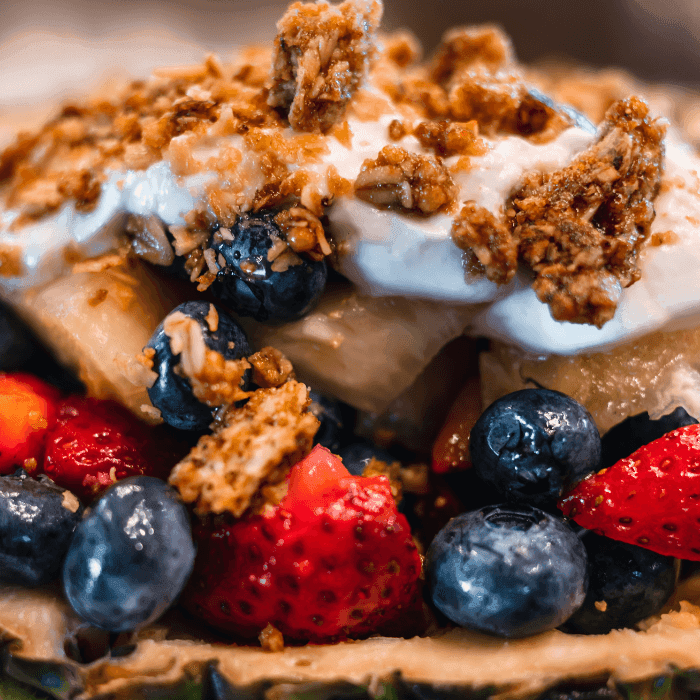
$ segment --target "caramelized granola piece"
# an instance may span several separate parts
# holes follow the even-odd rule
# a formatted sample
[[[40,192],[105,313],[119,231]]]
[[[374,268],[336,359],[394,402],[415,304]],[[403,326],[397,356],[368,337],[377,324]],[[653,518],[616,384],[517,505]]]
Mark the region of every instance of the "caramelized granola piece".
[[[293,368],[292,364],[285,356],[282,352],[270,346],[266,346],[259,351],[248,357],[248,359],[253,368],[252,381],[259,386],[265,388],[277,387],[283,384],[293,376]]]
[[[339,120],[366,72],[374,50],[373,40],[381,18],[383,8],[380,0],[347,0],[336,7],[324,1],[313,4],[294,3],[279,22],[273,58],[273,81],[268,100],[269,106],[285,110],[292,128],[301,131],[326,131]]]
[[[508,227],[488,210],[479,206],[473,201],[467,201],[453,223],[452,230],[452,239],[460,249],[474,253],[489,280],[499,283],[508,283],[513,277],[517,269],[518,249],[516,241]]]
[[[396,206],[409,211],[431,214],[449,206],[453,203],[457,193],[457,189],[448,171],[439,158],[415,154],[395,146],[386,146],[380,152],[375,160],[368,159],[364,163],[355,183],[355,190],[357,197],[382,207]]]
[[[616,102],[608,111],[596,143],[577,157],[568,167],[551,174],[531,173],[526,177],[524,185],[514,195],[508,212],[514,240],[519,245],[519,257],[538,275],[533,286],[540,300],[549,304],[554,318],[560,321],[592,324],[600,327],[613,317],[622,288],[629,286],[639,279],[638,256],[642,244],[647,238],[655,215],[653,201],[659,190],[662,171],[664,124],[650,117],[648,105],[638,97]]]
[[[455,155],[482,155],[486,153],[487,148],[484,142],[478,135],[478,124],[474,121],[466,123],[452,122],[446,120],[423,121],[414,129],[414,134],[424,148],[434,150],[435,154],[441,157],[449,157]]]
[[[246,370],[251,366],[245,359],[233,360],[226,359],[222,354],[207,347],[199,323],[194,319],[176,310],[166,318],[163,327],[165,333],[169,339],[171,351],[175,356],[180,355],[180,363],[176,366],[175,371],[188,379],[192,387],[192,392],[198,400],[212,407],[232,404],[251,395],[241,388]]]
[[[250,506],[256,494],[268,488],[282,483],[289,469],[311,450],[313,438],[319,426],[319,420],[307,410],[310,403],[307,386],[292,380],[276,388],[257,390],[243,407],[229,409],[214,434],[203,436],[185,459],[175,466],[169,482],[177,488],[185,502],[194,504],[198,514],[231,512],[237,518]]]
[[[475,65],[480,65],[495,71],[511,63],[515,57],[510,40],[497,26],[484,25],[469,27],[458,27],[449,31],[443,36],[442,41],[429,65],[431,79],[442,86],[448,84],[455,73]]]

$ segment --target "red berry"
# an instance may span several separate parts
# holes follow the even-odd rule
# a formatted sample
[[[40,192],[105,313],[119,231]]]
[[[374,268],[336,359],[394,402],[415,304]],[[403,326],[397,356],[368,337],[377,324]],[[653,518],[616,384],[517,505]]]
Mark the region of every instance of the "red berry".
[[[70,490],[87,502],[100,494],[114,482],[130,476],[147,475],[166,478],[177,459],[170,444],[160,445],[155,438],[155,430],[142,423],[122,407],[114,402],[89,398],[71,397],[60,404],[57,424],[48,436],[43,471],[60,486]]]
[[[245,637],[253,637],[271,622],[289,640],[323,642],[368,634],[406,608],[415,600],[422,563],[404,516],[398,513],[386,477],[353,477],[327,449],[318,445],[307,457],[292,468],[288,493],[280,504],[227,525],[215,527],[201,525],[196,532],[200,550],[186,600],[186,605],[210,624]]]
[[[55,422],[59,391],[35,377],[22,373],[0,374],[0,475],[11,473],[18,467],[22,467],[31,472],[42,462],[47,431]]]
[[[679,428],[644,446],[612,466],[584,479],[559,502],[559,509],[583,527],[617,540],[647,548],[660,554],[685,559],[700,560],[700,423]]]

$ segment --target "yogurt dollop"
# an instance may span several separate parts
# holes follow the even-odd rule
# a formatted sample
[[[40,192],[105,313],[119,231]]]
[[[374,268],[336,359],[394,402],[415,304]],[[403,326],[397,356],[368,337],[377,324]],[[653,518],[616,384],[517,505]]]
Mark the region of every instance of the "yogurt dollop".
[[[572,354],[612,346],[655,330],[695,324],[700,320],[700,279],[696,274],[700,261],[700,161],[675,133],[667,137],[664,183],[655,203],[656,217],[652,227],[652,242],[642,252],[642,279],[624,291],[615,318],[601,328],[553,321],[547,306],[538,300],[523,272],[507,285],[498,285],[483,278],[466,277],[461,252],[451,240],[452,217],[440,213],[424,218],[379,209],[354,197],[340,197],[327,211],[333,237],[344,244],[339,268],[364,294],[428,299],[458,305],[489,304],[476,316],[475,333],[514,344],[534,353]],[[143,171],[109,172],[95,211],[83,214],[66,204],[55,214],[12,231],[15,211],[0,213],[0,246],[19,247],[24,275],[0,278],[0,288],[5,294],[43,284],[69,271],[65,252],[69,248],[88,258],[109,251],[119,242],[128,215],[158,216],[166,226],[184,225],[184,215],[193,208],[214,176],[213,172],[178,178],[165,159]],[[486,139],[487,154],[472,157],[472,168],[454,175],[460,201],[471,200],[497,214],[527,171],[551,172],[565,166],[596,137],[581,127],[571,127],[546,144],[536,144],[515,135]],[[329,135],[327,153],[310,167],[320,175],[333,165],[340,176],[354,182],[366,158],[373,158],[389,142],[388,125],[396,115],[388,113],[371,122],[350,119],[351,148]],[[413,136],[406,136],[397,145],[415,153],[427,153]],[[240,137],[225,137],[240,148]],[[448,168],[456,157],[444,159]]]

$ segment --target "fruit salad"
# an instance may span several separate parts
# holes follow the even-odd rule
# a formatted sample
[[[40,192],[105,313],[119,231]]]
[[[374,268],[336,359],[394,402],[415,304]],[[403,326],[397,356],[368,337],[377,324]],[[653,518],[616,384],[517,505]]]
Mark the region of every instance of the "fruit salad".
[[[273,45],[243,48],[230,63],[210,54],[199,65],[171,67],[61,108],[41,129],[21,134],[0,155],[0,621],[5,676],[61,698],[128,697],[130,693],[195,697],[329,697],[537,696],[569,686],[599,694],[671,674],[674,689],[700,671],[700,613],[696,561],[700,561],[700,370],[695,361],[700,293],[697,278],[700,158],[662,111],[665,94],[629,80],[522,67],[507,36],[491,26],[452,29],[428,59],[410,33],[382,34],[380,0],[294,3],[279,21]]]

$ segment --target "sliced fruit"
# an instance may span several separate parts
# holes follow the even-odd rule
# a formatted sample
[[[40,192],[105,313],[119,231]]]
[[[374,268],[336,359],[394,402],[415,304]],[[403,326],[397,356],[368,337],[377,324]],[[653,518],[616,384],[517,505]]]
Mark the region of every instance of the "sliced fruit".
[[[378,413],[411,384],[436,353],[450,340],[461,334],[475,313],[474,309],[416,299],[380,298],[360,296],[347,286],[327,290],[316,309],[302,319],[276,327],[264,327],[245,324],[253,347],[271,345],[281,350],[293,364],[298,378],[318,391],[337,398],[357,408]]]
[[[575,399],[589,410],[602,434],[628,416],[648,411],[651,418],[655,419],[682,405],[691,416],[700,416],[700,328],[668,332],[656,332],[609,350],[575,356],[533,356],[510,346],[493,342],[490,351],[481,354],[482,397],[485,405],[510,392],[527,387],[540,386],[562,392]]]
[[[85,271],[62,277],[41,288],[27,292],[16,304],[18,311],[63,363],[73,369],[84,383],[90,396],[115,399],[145,420],[157,418],[148,399],[145,386],[152,378],[138,359],[156,326],[177,302],[177,294],[157,280],[144,264],[131,260],[122,265],[93,272]],[[98,267],[99,260],[84,264]]]

